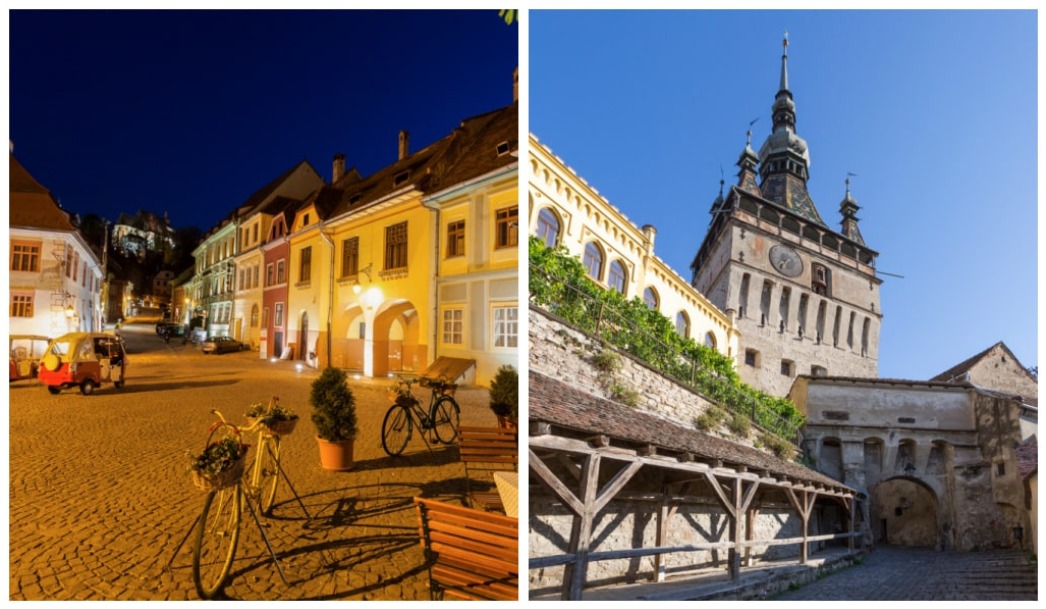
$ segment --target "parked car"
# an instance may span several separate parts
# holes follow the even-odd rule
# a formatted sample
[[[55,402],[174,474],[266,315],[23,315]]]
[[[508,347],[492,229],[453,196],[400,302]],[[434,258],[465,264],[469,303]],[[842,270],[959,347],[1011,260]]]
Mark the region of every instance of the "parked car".
[[[38,373],[38,380],[44,384],[52,394],[57,394],[63,389],[78,386],[83,395],[89,395],[98,387],[105,383],[112,382],[117,389],[124,386],[127,361],[126,352],[122,339],[114,334],[76,332],[64,335],[51,341],[41,361]]]
[[[244,349],[245,345],[239,341],[227,336],[220,336],[207,339],[202,343],[202,350],[204,354],[211,353],[222,353],[232,351],[238,351]]]
[[[29,378],[36,378],[40,359],[46,351],[51,339],[43,336],[25,335],[11,335],[9,339],[10,351],[9,382]]]

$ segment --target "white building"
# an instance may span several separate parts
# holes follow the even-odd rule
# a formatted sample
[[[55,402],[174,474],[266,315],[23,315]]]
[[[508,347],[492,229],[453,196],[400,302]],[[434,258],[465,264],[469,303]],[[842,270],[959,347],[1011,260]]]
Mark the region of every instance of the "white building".
[[[99,259],[46,188],[39,184],[11,153],[10,158],[10,246],[9,257],[10,281],[9,314],[11,334],[28,334],[55,337],[71,331],[98,331],[101,327],[100,296],[103,276]]]

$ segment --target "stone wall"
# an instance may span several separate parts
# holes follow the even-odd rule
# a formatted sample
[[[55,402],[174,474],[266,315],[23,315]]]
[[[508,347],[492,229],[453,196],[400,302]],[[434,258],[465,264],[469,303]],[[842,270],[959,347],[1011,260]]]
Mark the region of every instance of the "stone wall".
[[[611,399],[605,376],[593,362],[594,356],[609,348],[540,311],[532,308],[529,315],[530,365],[532,369],[599,396]],[[596,517],[591,551],[602,551],[657,546],[657,517],[662,489],[656,475],[645,476],[641,473],[626,487],[625,491]],[[614,378],[638,392],[637,410],[667,419],[681,426],[693,428],[693,419],[703,413],[710,403],[707,399],[624,354],[619,354],[621,366]],[[532,485],[530,491],[529,556],[553,556],[568,552],[573,516],[556,497],[539,485]],[[688,495],[669,521],[666,545],[700,544],[728,540],[728,518],[713,497]],[[755,521],[755,539],[787,538],[801,536],[801,522],[782,495],[779,501],[761,505]],[[590,585],[647,579],[653,575],[654,557],[589,562],[586,579]],[[664,563],[669,576],[710,567],[726,569],[727,551],[702,551],[666,554]],[[532,593],[559,589],[563,580],[563,566],[530,571],[529,586]],[[753,560],[799,557],[799,545],[759,547],[753,554]],[[751,446],[751,440],[740,441],[723,428],[716,435]],[[811,517],[810,535],[818,534],[817,517]],[[753,424],[753,438],[759,432]]]

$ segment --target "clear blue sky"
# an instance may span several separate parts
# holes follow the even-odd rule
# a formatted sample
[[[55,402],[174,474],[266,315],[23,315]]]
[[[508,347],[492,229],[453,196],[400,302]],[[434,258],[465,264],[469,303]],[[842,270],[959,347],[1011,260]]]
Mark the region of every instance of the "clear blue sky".
[[[808,142],[811,156],[810,193],[826,223],[838,230],[847,171],[854,173],[852,193],[862,207],[860,227],[867,244],[880,253],[877,269],[904,277],[883,276],[880,301],[884,313],[878,373],[885,378],[928,379],[1002,339],[1026,367],[1037,365],[1037,29],[1035,12],[875,11],[758,11],[657,11],[593,12],[530,11],[530,130],[637,225],[654,224],[658,230],[655,252],[684,277],[708,227],[710,205],[718,193],[721,166],[728,185],[734,182],[748,124],[754,117],[753,146],[757,151],[771,128],[770,109],[779,81],[782,35],[789,32],[789,78],[797,109],[797,132]]]
[[[396,161],[399,129],[410,131],[411,150],[418,150],[449,134],[465,118],[512,104],[513,69],[518,65],[518,26],[507,26],[495,9],[476,11],[10,11],[10,134],[18,160],[72,212],[99,214],[114,221],[121,212],[134,213],[140,208],[159,214],[167,210],[175,228],[194,225],[206,231],[263,186],[305,158],[329,181],[333,154],[341,151],[365,176]]]

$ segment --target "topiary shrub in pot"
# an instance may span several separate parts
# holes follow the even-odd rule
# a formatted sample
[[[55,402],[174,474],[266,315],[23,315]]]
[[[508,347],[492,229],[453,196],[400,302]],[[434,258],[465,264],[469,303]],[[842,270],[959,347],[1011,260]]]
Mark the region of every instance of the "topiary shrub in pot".
[[[353,442],[357,432],[357,421],[354,397],[347,384],[345,372],[336,368],[326,368],[320,376],[312,383],[309,401],[314,410],[311,418],[316,427],[322,468],[330,470],[343,471],[353,468]]]
[[[497,373],[491,383],[489,391],[490,397],[490,407],[497,417],[499,426],[515,428],[518,423],[518,402],[519,380],[517,371],[510,365],[504,365],[499,368]]]

